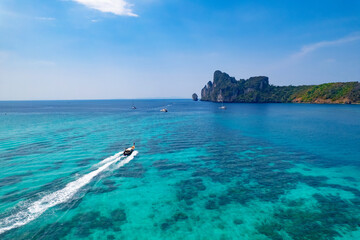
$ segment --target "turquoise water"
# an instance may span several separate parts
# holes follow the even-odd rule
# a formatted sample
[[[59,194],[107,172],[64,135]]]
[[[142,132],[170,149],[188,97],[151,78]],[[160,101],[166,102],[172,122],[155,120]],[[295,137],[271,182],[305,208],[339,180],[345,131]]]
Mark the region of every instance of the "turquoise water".
[[[186,100],[111,100],[105,101],[64,101],[0,102],[0,239],[260,239],[360,239],[360,106],[346,105],[274,104],[228,104],[226,111],[218,109],[219,104]],[[123,149],[130,146],[136,141],[136,152],[129,158],[120,155]],[[168,113],[159,112],[162,107],[169,109]],[[137,106],[136,110],[129,109],[133,103]]]

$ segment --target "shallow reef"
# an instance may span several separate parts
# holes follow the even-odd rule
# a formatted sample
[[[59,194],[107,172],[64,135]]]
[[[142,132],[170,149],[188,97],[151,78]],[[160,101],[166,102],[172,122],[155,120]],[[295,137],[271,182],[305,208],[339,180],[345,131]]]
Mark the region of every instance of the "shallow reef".
[[[34,232],[27,232],[23,234],[19,235],[13,235],[17,232],[12,231],[8,232],[5,236],[3,235],[6,239],[39,239],[43,240],[48,239],[63,239],[69,235],[74,237],[72,238],[88,238],[94,231],[99,230],[111,230],[115,232],[121,231],[121,226],[126,223],[127,219],[126,214],[124,209],[120,208],[112,211],[110,217],[103,216],[99,211],[91,211],[77,214],[68,221],[60,222],[49,224],[39,229]],[[113,235],[108,235],[108,239],[115,239],[111,237]]]
[[[189,164],[183,163],[172,162],[167,159],[162,159],[164,160],[158,160],[154,162],[153,162],[152,166],[156,167],[159,171],[164,171],[168,170],[177,171],[186,171],[191,167]]]
[[[98,159],[94,158],[86,158],[82,159],[78,161],[77,162],[77,166],[81,167],[88,166],[89,166],[92,161],[96,161]]]
[[[283,231],[294,240],[333,239],[342,235],[345,228],[348,231],[355,231],[360,225],[359,211],[358,207],[341,199],[340,196],[315,194],[313,196],[317,201],[317,205],[315,209],[308,208],[306,209],[290,204],[285,207],[276,209],[272,218],[257,225],[256,230],[271,239],[283,239]]]
[[[109,180],[110,179],[106,179],[102,181],[102,186],[100,187],[93,187],[89,188],[88,193],[93,194],[100,194],[114,191],[118,189],[118,187],[116,185],[115,181]]]
[[[272,203],[277,207],[273,215],[266,220],[256,225],[258,233],[275,240],[290,237],[295,240],[334,239],[339,236],[345,231],[350,232],[360,228],[360,190],[354,187],[339,184],[329,183],[329,177],[305,175],[298,172],[287,171],[295,167],[294,163],[303,163],[310,172],[312,166],[333,167],[337,165],[325,160],[316,161],[321,157],[300,152],[293,152],[289,153],[278,148],[273,148],[265,144],[259,147],[254,145],[247,153],[241,155],[224,153],[221,146],[209,144],[207,148],[209,155],[199,157],[204,162],[203,166],[194,168],[190,179],[181,181],[176,185],[178,202],[184,201],[188,205],[192,205],[198,198],[200,192],[207,189],[202,179],[211,179],[212,182],[227,185],[224,191],[209,194],[205,200],[203,207],[205,211],[220,210],[230,204],[238,204],[247,206],[254,201]],[[349,192],[355,197],[346,200],[337,195],[329,195],[314,194],[311,198],[316,200],[317,204],[314,208],[306,205],[307,199],[283,200],[285,195],[298,187],[299,183],[304,184],[321,192],[324,187]],[[177,222],[169,219],[160,226],[163,231],[169,229]],[[233,224],[238,225],[244,224],[242,219],[236,219]],[[352,182],[357,181],[351,177],[344,179]],[[229,146],[229,151],[237,151]],[[158,162],[162,164],[167,162]]]
[[[117,170],[117,172],[113,175],[116,177],[121,177],[138,178],[143,178],[143,174],[144,175],[146,170],[145,169],[141,163],[131,163],[133,164],[128,164],[121,168]]]
[[[16,157],[20,157],[37,154],[44,154],[48,153],[52,146],[52,143],[49,141],[38,141],[40,142],[29,143],[23,144],[17,147],[12,147],[14,148],[6,149],[9,151],[2,153],[0,153],[0,159],[5,160],[10,160]]]
[[[166,221],[160,225],[161,230],[165,231],[169,229],[178,222],[181,221],[187,220],[188,218],[188,217],[185,213],[178,211],[175,213],[174,213],[172,217],[168,219],[164,220]]]
[[[34,174],[30,171],[27,172],[22,174],[14,175],[13,175],[6,177],[0,179],[0,188],[7,186],[10,186],[18,183],[21,182],[24,177]]]
[[[178,188],[176,194],[178,201],[185,201],[187,205],[192,205],[193,203],[193,199],[197,197],[199,191],[203,191],[206,190],[206,186],[203,184],[203,180],[200,178],[192,178],[190,179],[181,181],[176,184],[177,188]]]

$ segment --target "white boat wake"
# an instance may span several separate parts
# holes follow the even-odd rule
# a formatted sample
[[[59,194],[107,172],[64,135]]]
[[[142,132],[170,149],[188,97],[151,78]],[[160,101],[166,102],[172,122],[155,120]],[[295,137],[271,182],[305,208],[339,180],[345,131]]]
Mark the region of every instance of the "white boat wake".
[[[95,170],[85,175],[74,181],[67,184],[64,188],[57,191],[44,196],[43,198],[32,203],[25,209],[14,214],[10,216],[0,220],[0,234],[15,228],[25,225],[30,222],[34,220],[44,213],[48,209],[57,205],[65,202],[71,199],[80,189],[86,185],[96,176],[105,170],[111,165],[115,163],[120,160],[123,156],[120,152],[112,156],[107,158],[94,166],[102,165]],[[121,167],[128,163],[139,153],[135,150],[132,154],[121,161],[116,165],[116,168]]]
[[[123,152],[120,152],[112,156],[106,158],[100,162],[94,165],[95,166],[100,166],[104,164],[112,161],[120,157],[121,157]]]

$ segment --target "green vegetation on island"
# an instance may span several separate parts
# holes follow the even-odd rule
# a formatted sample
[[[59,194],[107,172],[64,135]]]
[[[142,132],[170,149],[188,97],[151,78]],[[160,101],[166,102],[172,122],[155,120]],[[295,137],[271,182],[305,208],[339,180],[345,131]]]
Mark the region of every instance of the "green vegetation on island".
[[[268,77],[263,76],[253,77],[246,80],[243,79],[237,80],[227,74],[220,71],[215,71],[213,82],[209,81],[205,87],[201,91],[201,101],[226,102],[253,103],[329,103],[347,104],[356,103],[356,104],[360,103],[360,82],[345,82],[327,83],[319,85],[287,86],[278,86],[270,85]]]

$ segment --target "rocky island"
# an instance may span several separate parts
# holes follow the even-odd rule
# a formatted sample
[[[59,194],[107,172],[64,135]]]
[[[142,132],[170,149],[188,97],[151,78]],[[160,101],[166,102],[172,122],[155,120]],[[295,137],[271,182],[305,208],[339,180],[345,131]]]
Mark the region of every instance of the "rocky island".
[[[327,83],[319,85],[285,86],[276,86],[269,84],[269,78],[265,76],[252,77],[246,80],[244,79],[237,80],[226,73],[219,71],[215,71],[214,75],[213,82],[209,81],[201,91],[201,101],[224,102],[253,103],[321,103],[352,104],[360,104],[360,82],[345,82]]]

